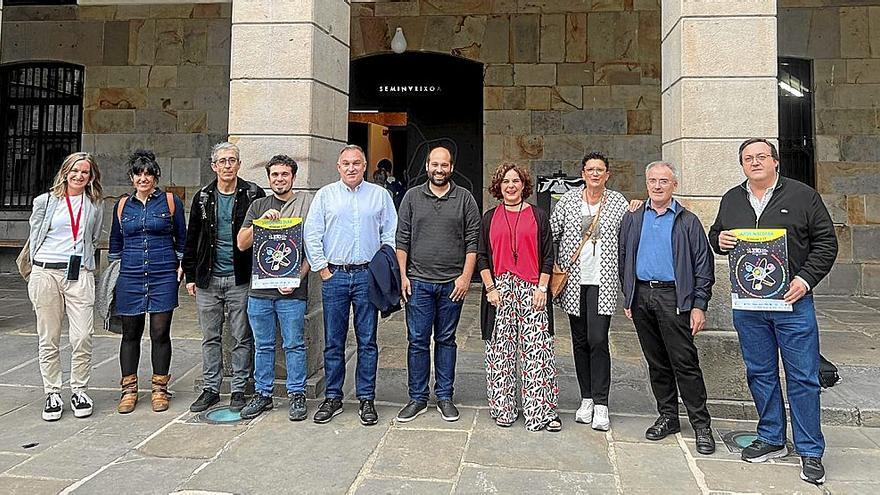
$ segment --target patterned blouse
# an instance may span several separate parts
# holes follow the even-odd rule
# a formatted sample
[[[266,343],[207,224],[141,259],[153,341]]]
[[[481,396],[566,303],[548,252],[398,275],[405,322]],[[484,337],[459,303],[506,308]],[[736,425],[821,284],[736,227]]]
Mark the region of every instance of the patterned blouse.
[[[561,294],[554,301],[569,315],[580,316],[580,260],[570,261],[582,239],[582,221],[581,208],[583,187],[566,192],[560,199],[551,214],[550,220],[554,241],[559,244],[558,255],[558,262],[563,269],[568,268],[569,274],[566,286]],[[613,315],[616,309],[619,289],[618,262],[618,237],[620,222],[628,207],[628,202],[622,194],[606,188],[603,199],[604,203],[600,215],[602,248],[598,302],[598,314]]]

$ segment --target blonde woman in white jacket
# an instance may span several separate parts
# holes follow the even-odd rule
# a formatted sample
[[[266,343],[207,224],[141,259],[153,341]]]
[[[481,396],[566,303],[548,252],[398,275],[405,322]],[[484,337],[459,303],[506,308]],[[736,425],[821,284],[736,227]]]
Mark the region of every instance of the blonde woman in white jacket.
[[[35,198],[30,219],[29,253],[32,269],[28,282],[28,293],[34,307],[39,344],[39,363],[44,389],[47,396],[42,418],[47,421],[55,421],[61,418],[64,406],[61,396],[62,374],[60,359],[60,341],[64,314],[68,316],[71,351],[70,386],[72,391],[71,408],[76,417],[86,417],[92,414],[93,402],[86,392],[92,366],[91,360],[95,294],[95,247],[101,234],[103,216],[100,172],[93,156],[84,152],[76,152],[66,157],[59,170],[50,191]]]
[[[591,152],[583,158],[581,174],[586,186],[566,192],[555,206],[550,218],[554,241],[559,245],[557,261],[569,274],[566,286],[555,301],[569,316],[572,335],[573,356],[582,400],[575,416],[577,422],[590,424],[594,430],[607,431],[610,427],[608,400],[610,385],[611,365],[608,335],[611,317],[615,313],[619,289],[618,268],[618,235],[620,222],[629,204],[622,194],[605,188],[610,175],[609,160],[599,152]],[[580,253],[574,256],[582,242]]]

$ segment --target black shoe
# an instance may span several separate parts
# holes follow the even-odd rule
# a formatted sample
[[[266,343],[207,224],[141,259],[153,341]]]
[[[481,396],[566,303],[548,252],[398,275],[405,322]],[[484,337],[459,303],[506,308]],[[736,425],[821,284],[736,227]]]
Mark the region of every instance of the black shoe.
[[[307,412],[306,399],[303,393],[289,394],[289,412],[288,416],[290,421],[301,421],[307,419]]]
[[[245,407],[246,403],[246,398],[244,392],[232,392],[229,405],[230,410],[237,412],[241,411]]]
[[[92,400],[85,391],[77,391],[72,394],[71,399],[71,407],[76,418],[84,418],[90,416],[93,411],[93,402]]]
[[[274,406],[273,400],[271,396],[265,396],[259,393],[255,393],[249,402],[244,406],[240,412],[241,419],[253,419],[260,415],[262,412],[271,410]]]
[[[802,470],[800,475],[801,479],[809,483],[817,485],[823,484],[825,481],[825,471],[820,457],[801,457],[802,461]]]
[[[665,416],[660,416],[651,427],[646,430],[645,436],[647,440],[657,441],[661,440],[667,436],[673,434],[680,432],[680,423],[678,419]]]
[[[698,453],[705,455],[710,455],[714,453],[716,449],[715,441],[709,426],[704,428],[696,428],[695,433],[696,449]]]
[[[361,400],[358,413],[359,414],[362,425],[368,426],[377,424],[378,420],[378,415],[374,405],[374,400]]]
[[[325,399],[319,407],[313,418],[314,422],[320,424],[328,423],[335,416],[343,412],[342,400],[337,398],[332,399]]]
[[[191,404],[190,409],[191,412],[203,412],[219,402],[220,398],[219,394],[207,389],[205,389],[197,399]]]
[[[428,410],[427,409],[427,403],[422,401],[411,401],[401,409],[396,418],[397,422],[404,423],[411,421]]]
[[[63,402],[59,393],[54,392],[47,394],[47,396],[45,405],[41,415],[43,420],[48,421],[56,421],[61,418],[63,411]]]
[[[783,457],[787,455],[788,451],[785,445],[778,446],[769,444],[760,440],[756,439],[748,446],[743,449],[741,455],[742,460],[751,463],[760,463],[775,458]]]
[[[441,416],[444,421],[451,422],[457,421],[459,419],[460,415],[458,410],[452,401],[453,400],[438,400],[437,405],[437,409]]]

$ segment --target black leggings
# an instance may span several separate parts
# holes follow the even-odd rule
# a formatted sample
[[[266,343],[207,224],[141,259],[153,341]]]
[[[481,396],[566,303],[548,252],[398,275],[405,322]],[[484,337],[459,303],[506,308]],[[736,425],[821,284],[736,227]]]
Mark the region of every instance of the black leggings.
[[[580,285],[580,316],[569,315],[572,335],[573,356],[582,399],[592,398],[595,404],[608,406],[608,399],[611,375],[611,361],[609,349],[609,331],[611,316],[598,314],[598,286],[588,285]]]
[[[171,347],[170,330],[173,311],[158,313],[150,313],[150,322],[151,357],[153,373],[159,375],[167,375],[169,371],[172,351]],[[145,313],[134,316],[122,316],[122,339],[120,347],[120,363],[122,376],[137,374],[140,355],[141,340],[144,332],[145,324]]]

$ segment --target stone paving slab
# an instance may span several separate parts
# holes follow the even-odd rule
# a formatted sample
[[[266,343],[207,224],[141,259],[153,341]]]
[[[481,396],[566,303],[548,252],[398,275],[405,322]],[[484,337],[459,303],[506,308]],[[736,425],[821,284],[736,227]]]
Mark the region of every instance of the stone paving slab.
[[[136,436],[122,435],[108,435],[97,433],[84,432],[64,440],[9,470],[6,474],[18,476],[45,477],[64,479],[81,479],[91,474],[106,464],[116,459],[135,447],[142,439]]]
[[[213,457],[230,441],[237,436],[241,435],[247,429],[246,425],[221,425],[174,423],[167,427],[162,434],[151,439],[137,450],[141,453],[148,456],[170,458],[203,459],[209,459]]]
[[[222,456],[207,466],[183,485],[182,489],[227,492],[233,486],[236,493],[275,493],[278,489],[278,473],[290,473],[295,465],[296,482],[285,486],[289,493],[343,493],[351,486],[385,433],[395,408],[378,407],[380,418],[389,418],[383,426],[363,427],[355,420],[356,404],[346,403],[344,413],[326,425],[317,425],[310,421],[294,423],[288,421],[286,411],[276,410],[264,415],[247,431],[237,438],[232,447]],[[312,413],[318,405],[310,401],[309,409]]]
[[[452,480],[457,476],[462,454],[469,438],[467,432],[451,431],[440,431],[396,430],[392,429],[384,438],[382,446],[370,472],[380,475],[407,478],[422,478],[440,480]]]
[[[742,462],[710,461],[696,459],[696,465],[703,472],[707,486],[712,490],[745,493],[781,494],[817,494],[822,493],[822,489],[804,482],[799,478],[800,467],[795,465],[769,464],[750,464]]]
[[[471,437],[469,447],[464,457],[464,462],[486,466],[491,466],[528,469],[538,469],[609,474],[612,470],[606,450],[607,444],[604,436],[595,435],[583,428],[563,427],[562,432],[554,433],[544,431],[532,432],[525,430],[521,417],[512,427],[504,428],[496,426],[488,410],[480,410],[477,419],[477,426]],[[570,417],[563,417],[563,421],[570,423],[574,420]]]
[[[21,463],[29,459],[29,456],[25,454],[16,454],[0,452],[0,473],[4,472],[16,465]]]
[[[618,493],[613,476],[600,474],[514,469],[499,467],[472,465],[465,465],[461,475],[461,479],[455,491],[456,494],[497,493],[564,493],[587,494],[614,494]]]
[[[190,476],[194,470],[198,468],[202,461],[197,459],[163,458],[144,456],[130,452],[101,472],[72,491],[75,495],[114,495],[127,491],[144,495],[164,495],[172,492]]]
[[[623,493],[630,494],[683,493],[695,493],[700,491],[680,447],[676,445],[656,445],[615,442],[614,447]]]
[[[12,476],[0,475],[0,484],[3,488],[3,492],[8,495],[44,495],[57,494],[66,487],[72,484],[75,480],[69,480],[26,478]]]
[[[354,493],[358,495],[409,495],[413,494],[428,495],[449,495],[454,484],[450,482],[379,478],[368,477],[360,484]]]

